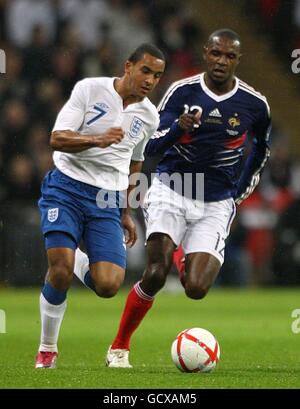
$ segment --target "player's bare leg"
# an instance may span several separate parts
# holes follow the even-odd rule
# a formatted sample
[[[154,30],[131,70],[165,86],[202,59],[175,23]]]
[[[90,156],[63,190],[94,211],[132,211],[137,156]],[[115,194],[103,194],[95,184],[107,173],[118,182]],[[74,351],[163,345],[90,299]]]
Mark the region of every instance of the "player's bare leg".
[[[124,281],[125,273],[125,269],[116,264],[106,261],[102,261],[90,264],[87,254],[78,248],[76,249],[75,257],[74,273],[85,285],[96,293],[99,297],[109,298],[114,296]]]
[[[149,296],[153,296],[161,289],[162,289],[166,281],[167,276],[172,266],[173,260],[173,253],[176,247],[176,246],[172,240],[168,235],[160,233],[153,233],[149,238],[147,242],[147,252],[148,262],[140,284],[141,289]]]
[[[185,263],[185,290],[186,294],[189,298],[196,299],[202,299],[207,293],[218,275],[221,266],[219,260],[211,254],[201,252],[186,254]]]
[[[40,298],[41,328],[41,339],[35,366],[37,368],[55,368],[57,355],[58,355],[57,342],[60,328],[67,305],[66,298],[67,291],[70,286],[73,277],[74,259],[74,251],[69,248],[52,248],[47,250],[48,262],[48,271],[45,282]]]
[[[150,236],[147,242],[147,252],[148,260],[146,269],[140,282],[135,284],[128,295],[125,307],[122,315],[118,332],[116,337],[108,351],[106,359],[107,366],[112,367],[117,367],[130,368],[131,366],[128,360],[128,356],[130,345],[130,340],[133,333],[140,324],[146,314],[151,307],[154,301],[154,296],[164,285],[168,274],[172,265],[172,258],[175,247],[175,245],[169,236],[159,233],[155,233]]]
[[[49,267],[47,272],[46,279],[52,286],[58,290],[63,291],[67,291],[71,284],[73,278],[74,260],[74,251],[69,248],[52,248],[47,250],[48,265]]]

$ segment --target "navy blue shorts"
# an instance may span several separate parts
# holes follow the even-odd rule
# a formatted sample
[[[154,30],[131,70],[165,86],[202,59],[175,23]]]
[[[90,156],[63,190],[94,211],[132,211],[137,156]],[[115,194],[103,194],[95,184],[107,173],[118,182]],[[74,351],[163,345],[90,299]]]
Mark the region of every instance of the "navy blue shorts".
[[[69,247],[75,250],[78,246],[81,240],[83,240],[91,263],[102,261],[106,261],[111,262],[125,268],[126,266],[126,246],[124,240],[124,234],[121,222],[121,209],[117,207],[100,208],[96,202],[96,195],[103,190],[82,182],[74,180],[56,169],[47,173],[43,181],[41,190],[42,196],[38,203],[41,213],[41,221],[42,231],[45,238],[46,248],[61,247]]]

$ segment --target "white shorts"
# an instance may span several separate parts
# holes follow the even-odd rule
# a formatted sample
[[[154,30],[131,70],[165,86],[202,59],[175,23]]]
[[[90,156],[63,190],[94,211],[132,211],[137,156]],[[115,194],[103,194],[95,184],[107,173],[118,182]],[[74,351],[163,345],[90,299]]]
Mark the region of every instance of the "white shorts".
[[[182,196],[172,190],[161,182],[158,178],[154,178],[153,182],[145,197],[143,207],[146,225],[146,240],[153,233],[166,233],[178,247],[181,242],[185,253],[203,252],[211,254],[217,258],[222,265],[224,261],[225,241],[229,234],[231,225],[236,213],[235,201],[231,198],[216,202],[204,202],[197,200],[193,200]]]

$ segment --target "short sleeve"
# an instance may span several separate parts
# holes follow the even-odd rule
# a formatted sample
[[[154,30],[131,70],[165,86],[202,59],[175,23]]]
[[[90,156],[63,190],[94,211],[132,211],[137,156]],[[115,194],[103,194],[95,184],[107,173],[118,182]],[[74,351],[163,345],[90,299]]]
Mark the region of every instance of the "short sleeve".
[[[131,159],[135,161],[144,161],[144,153],[145,147],[147,143],[149,138],[146,138],[146,137],[138,143],[134,149],[133,152]]]
[[[84,80],[77,82],[73,89],[70,98],[62,108],[58,115],[54,126],[52,132],[58,130],[65,130],[78,131],[82,124],[83,123],[86,110],[87,103],[86,92],[86,84]]]

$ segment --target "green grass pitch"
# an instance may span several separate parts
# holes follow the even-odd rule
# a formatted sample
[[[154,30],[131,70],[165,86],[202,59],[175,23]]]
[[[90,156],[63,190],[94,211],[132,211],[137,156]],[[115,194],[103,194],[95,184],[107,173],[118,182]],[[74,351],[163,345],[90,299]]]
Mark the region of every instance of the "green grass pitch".
[[[300,308],[299,289],[282,289],[238,290],[212,289],[207,298],[201,301],[188,300],[182,292],[176,293],[163,292],[159,294],[152,309],[132,339],[131,363],[134,369],[109,369],[104,366],[104,359],[107,348],[116,332],[127,291],[122,291],[112,299],[100,299],[86,289],[72,288],[68,296],[68,306],[60,334],[58,366],[56,370],[33,370],[34,359],[39,342],[40,326],[38,302],[39,290],[24,290],[0,289],[0,310],[4,310],[6,315],[6,333],[0,333],[0,388],[98,388],[102,389],[129,388],[176,388],[300,388],[300,334],[294,334],[291,328],[293,320],[292,311]],[[181,373],[173,364],[170,357],[170,346],[178,332],[189,327],[202,327],[211,331],[219,340],[221,351],[221,359],[215,371],[207,374],[191,373]]]

